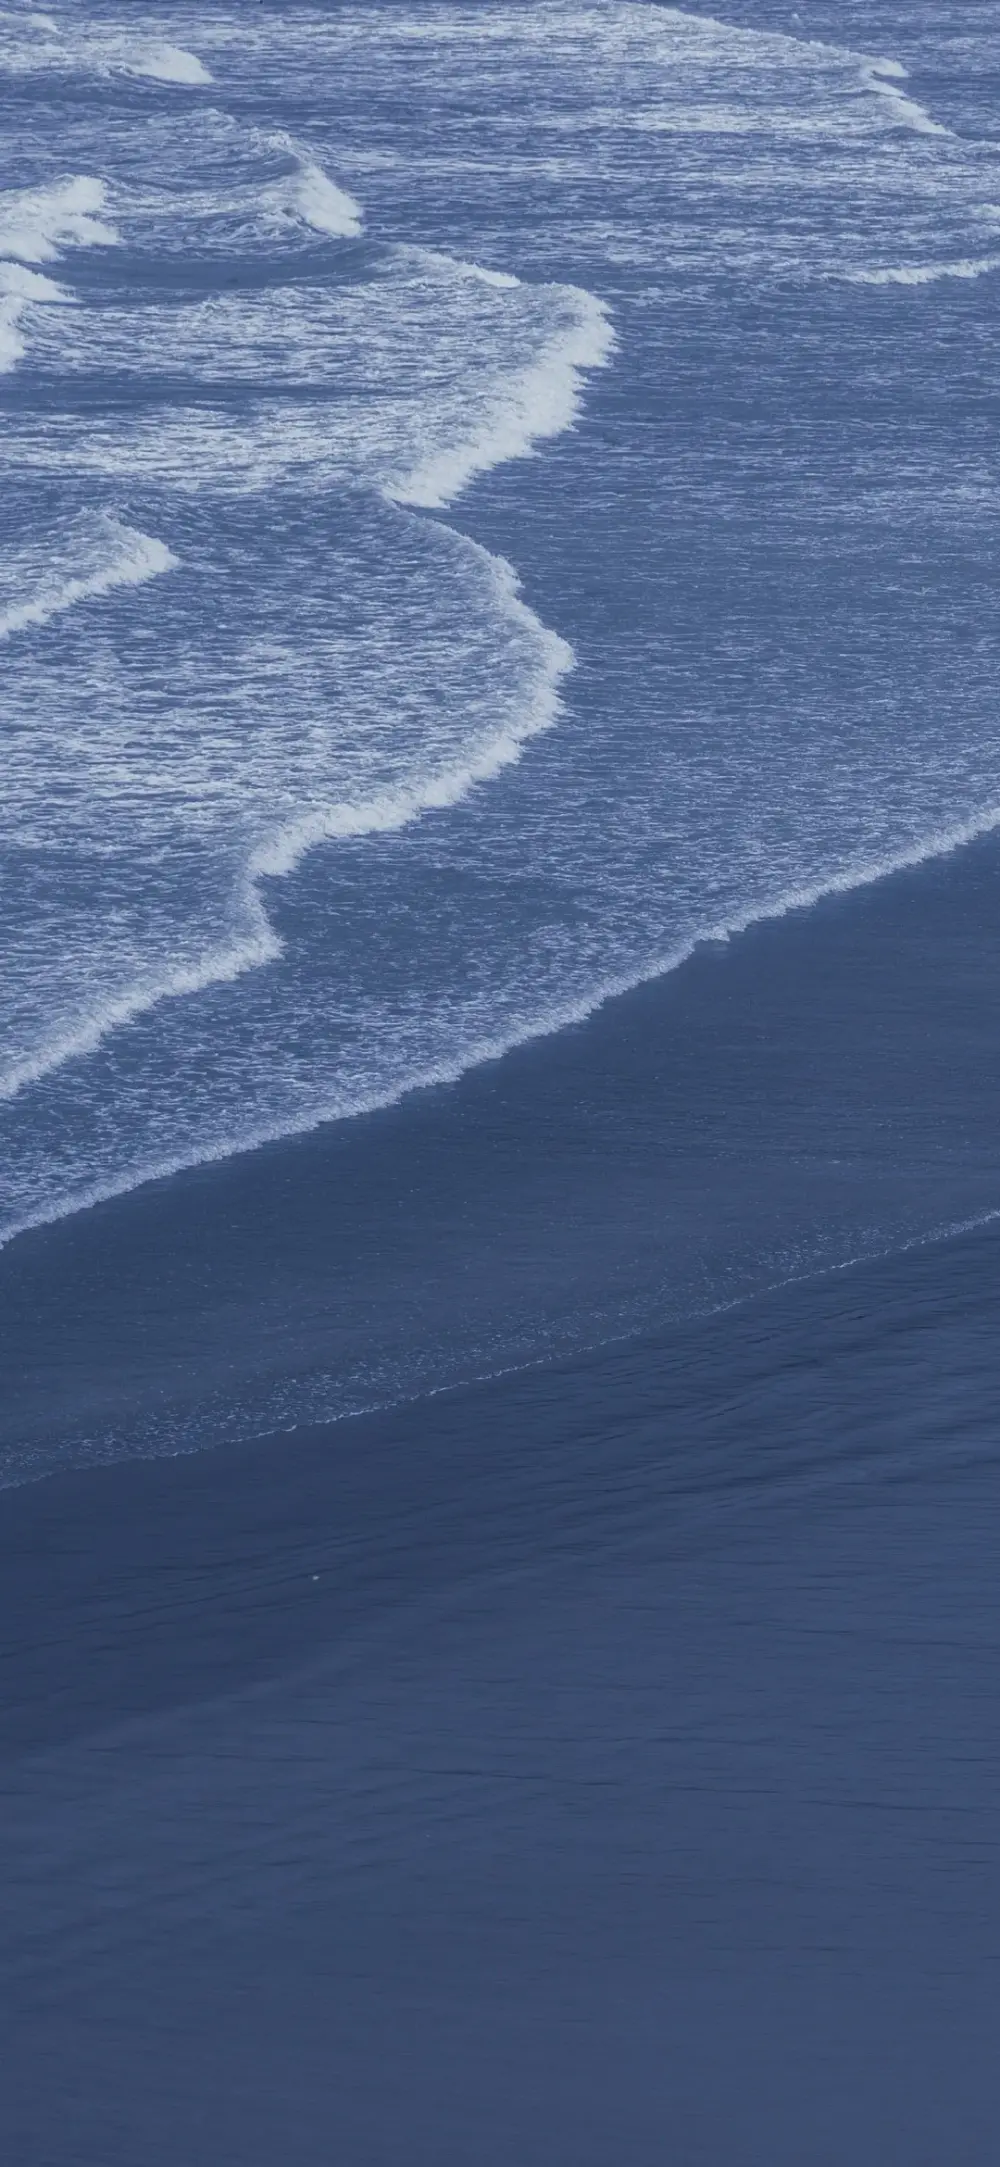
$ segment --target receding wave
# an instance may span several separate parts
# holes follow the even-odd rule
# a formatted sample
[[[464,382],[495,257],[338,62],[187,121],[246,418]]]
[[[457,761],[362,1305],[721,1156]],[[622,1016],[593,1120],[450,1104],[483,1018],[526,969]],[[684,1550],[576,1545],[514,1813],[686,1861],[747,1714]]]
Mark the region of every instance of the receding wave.
[[[273,931],[251,882],[247,882],[238,900],[246,921],[244,933],[218,949],[209,951],[195,963],[149,976],[118,996],[100,1000],[91,1013],[33,1054],[11,1063],[0,1074],[0,1101],[10,1100],[70,1062],[92,1054],[110,1034],[134,1022],[163,1001],[192,995],[236,978],[271,961],[281,954],[281,943]]]

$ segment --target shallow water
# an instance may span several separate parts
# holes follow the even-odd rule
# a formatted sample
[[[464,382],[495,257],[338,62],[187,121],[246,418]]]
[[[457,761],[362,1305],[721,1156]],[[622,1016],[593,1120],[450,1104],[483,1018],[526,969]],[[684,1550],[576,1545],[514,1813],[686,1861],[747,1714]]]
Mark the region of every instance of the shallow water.
[[[874,59],[855,11],[808,18],[748,8],[734,27],[657,6],[173,11],[137,26],[130,9],[5,16],[7,190],[0,222],[8,268],[3,593],[9,875],[4,906],[5,1214],[12,1231],[148,1177],[382,1103],[590,1011],[609,991],[669,968],[700,940],[930,853],[996,819],[992,342],[1000,199],[981,93],[996,41],[961,12],[881,11]],[[917,94],[948,72],[945,119]]]

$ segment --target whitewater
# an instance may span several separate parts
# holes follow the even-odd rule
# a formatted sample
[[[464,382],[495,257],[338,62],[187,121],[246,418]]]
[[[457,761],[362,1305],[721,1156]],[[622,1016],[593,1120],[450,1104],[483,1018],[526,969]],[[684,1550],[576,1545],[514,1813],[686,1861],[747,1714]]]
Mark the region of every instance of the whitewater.
[[[873,343],[890,371],[921,326],[886,313],[954,287],[975,308],[1000,264],[993,148],[957,137],[909,93],[901,63],[805,38],[617,0],[610,7],[361,7],[336,13],[160,12],[137,28],[126,9],[2,17],[0,67],[11,87],[0,211],[0,319],[6,525],[0,568],[6,834],[0,967],[5,1237],[155,1176],[382,1105],[582,1017],[615,993],[750,925],[952,848],[1000,821],[988,651],[891,618],[875,596],[920,590],[928,534],[980,535],[994,492],[977,443],[876,442],[865,407],[787,448],[799,351],[844,385]],[[681,629],[682,596],[720,524],[757,554],[784,613],[777,639],[715,581],[699,652]],[[753,346],[774,400],[771,438],[739,427],[739,379]],[[832,637],[827,673],[810,674],[804,638],[821,607]],[[762,310],[781,318],[783,345],[760,333]],[[667,395],[659,438],[645,419]]]

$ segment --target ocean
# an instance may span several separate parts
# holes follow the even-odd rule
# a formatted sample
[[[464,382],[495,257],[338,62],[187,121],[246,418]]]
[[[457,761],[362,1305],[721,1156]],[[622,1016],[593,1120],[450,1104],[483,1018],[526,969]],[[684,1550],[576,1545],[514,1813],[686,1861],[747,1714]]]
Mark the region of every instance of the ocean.
[[[1000,854],[995,353],[1000,262],[1000,17],[982,0],[733,0],[725,19],[648,0],[88,5],[0,13],[0,727],[6,788],[0,904],[0,1546],[3,1550],[5,1949],[13,2053],[0,2129],[17,2167],[494,2163],[502,2167],[988,2162],[996,2128],[995,1584]]]

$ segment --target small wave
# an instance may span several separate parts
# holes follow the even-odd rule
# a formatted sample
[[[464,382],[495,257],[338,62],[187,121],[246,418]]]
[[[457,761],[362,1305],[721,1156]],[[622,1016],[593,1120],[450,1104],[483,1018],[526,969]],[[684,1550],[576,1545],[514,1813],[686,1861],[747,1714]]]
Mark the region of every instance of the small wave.
[[[951,132],[947,127],[933,120],[923,107],[907,95],[900,85],[908,79],[908,70],[898,61],[861,55],[861,75],[866,87],[882,98],[891,102],[899,124],[917,133],[947,138]]]
[[[878,287],[892,285],[919,287],[944,279],[975,280],[1000,268],[1000,254],[978,258],[970,258],[938,263],[850,270],[841,275],[850,282]]]
[[[316,230],[338,237],[356,237],[362,232],[361,208],[348,193],[335,185],[317,164],[307,161],[302,166],[294,191],[295,203],[305,221]]]
[[[564,289],[576,301],[576,320],[549,342],[543,356],[499,385],[492,400],[488,397],[475,434],[463,442],[431,453],[400,481],[386,486],[385,493],[395,502],[425,509],[443,509],[477,476],[501,464],[532,455],[535,443],[557,436],[574,425],[582,400],[582,372],[606,365],[615,348],[616,336],[605,304],[585,289]]]
[[[233,936],[173,969],[152,971],[99,1001],[90,1012],[10,1065],[0,1076],[0,1100],[9,1100],[73,1060],[92,1054],[111,1033],[134,1022],[165,1001],[198,993],[279,960],[285,945],[269,919],[259,883],[289,875],[309,850],[322,842],[400,830],[429,811],[451,808],[518,759],[525,741],[552,726],[559,715],[561,682],[576,660],[567,642],[544,626],[523,599],[515,572],[507,561],[462,536],[462,555],[483,574],[492,607],[526,637],[535,662],[522,702],[496,726],[434,758],[407,778],[377,791],[313,807],[262,837],[248,856],[231,896]],[[164,545],[116,521],[106,521],[123,545],[117,559],[83,577],[70,578],[0,611],[0,638],[28,623],[38,623],[82,597],[152,576],[178,562]]]
[[[0,642],[22,630],[43,624],[81,601],[108,593],[119,587],[139,585],[176,567],[179,561],[164,543],[110,516],[99,522],[100,532],[92,538],[97,543],[98,561],[84,569],[49,571],[30,592],[24,593],[24,572],[19,583],[17,566],[7,568],[7,580],[0,582]],[[4,603],[3,586],[15,587],[15,595]],[[82,537],[76,537],[77,550]]]
[[[24,356],[25,342],[20,329],[21,317],[31,303],[68,304],[73,298],[54,281],[17,263],[0,261],[0,374],[10,372]]]
[[[273,148],[286,151],[295,161],[295,169],[289,181],[269,191],[272,200],[279,197],[308,225],[317,231],[339,238],[355,238],[361,235],[363,222],[361,207],[351,195],[332,181],[317,161],[282,132],[266,139]]]
[[[245,934],[223,949],[212,951],[197,962],[139,983],[119,998],[105,1001],[85,1021],[34,1055],[12,1065],[0,1075],[0,1101],[8,1101],[73,1060],[93,1054],[109,1034],[133,1022],[166,999],[189,996],[232,980],[279,957],[283,944],[272,929],[253,886],[249,881],[240,899],[247,922]]]
[[[119,237],[97,214],[106,201],[103,182],[80,175],[46,189],[8,192],[0,195],[0,373],[9,373],[25,355],[25,341],[21,326],[26,309],[35,304],[71,304],[73,296],[55,282],[28,266],[55,260],[66,246],[101,246],[114,244]]]
[[[324,841],[400,830],[427,811],[447,809],[463,801],[478,784],[491,780],[519,758],[524,742],[551,727],[559,715],[561,680],[575,665],[574,649],[559,635],[545,627],[522,598],[518,578],[511,564],[465,536],[466,551],[488,572],[498,612],[513,620],[541,644],[541,666],[531,695],[515,719],[456,765],[414,779],[405,787],[308,813],[259,846],[250,863],[251,879],[288,876],[310,848]]]
[[[83,175],[63,180],[45,188],[0,192],[0,256],[33,265],[57,259],[65,247],[103,247],[117,244],[120,235],[99,215],[105,206],[107,191],[103,180]]]
[[[455,258],[454,267],[459,273],[479,282],[500,289],[511,289],[519,287],[522,282],[515,274]]]
[[[5,1227],[0,1234],[0,1250],[26,1231],[47,1225],[188,1169],[193,1163],[205,1165],[316,1129],[330,1121],[359,1118],[397,1104],[420,1089],[455,1084],[463,1075],[522,1046],[585,1022],[609,1002],[682,967],[703,947],[727,943],[756,925],[774,922],[837,895],[850,893],[958,850],[1000,828],[999,804],[977,816],[879,858],[858,861],[841,872],[779,893],[774,899],[717,924],[708,923],[693,936],[651,959],[645,966],[608,978],[585,993],[522,1016],[502,1029],[467,1042],[452,1055],[420,1066],[382,1090],[362,1087],[348,1099],[318,1100],[275,1121],[258,1120],[226,1140],[206,1139],[195,1159],[188,1151],[148,1159],[105,1180],[93,1182]],[[192,972],[192,985],[163,983],[148,999],[112,1004],[54,1058],[56,1048],[37,1064],[37,1081],[57,1065],[93,1050],[110,1031],[171,994],[194,989],[201,972]],[[253,933],[245,943],[206,960],[204,985],[235,978],[261,961],[275,960],[282,950],[251,885],[246,893],[247,908],[259,911],[259,938],[269,944],[267,953],[255,954]]]
[[[4,50],[4,70],[30,74],[38,70],[64,72],[91,71],[101,74],[124,74],[196,88],[213,82],[210,71],[193,52],[164,39],[124,37],[116,33],[79,32],[45,14],[35,13],[12,17],[0,11],[0,23],[12,23],[16,30],[34,32],[33,36]]]
[[[70,299],[65,289],[45,275],[31,269],[17,261],[4,261],[0,258],[0,295],[8,296],[16,299],[63,303]]]
[[[124,48],[109,61],[112,68],[125,73],[149,78],[156,81],[189,86],[199,86],[212,83],[212,74],[192,52],[172,44],[158,42],[150,44]]]

